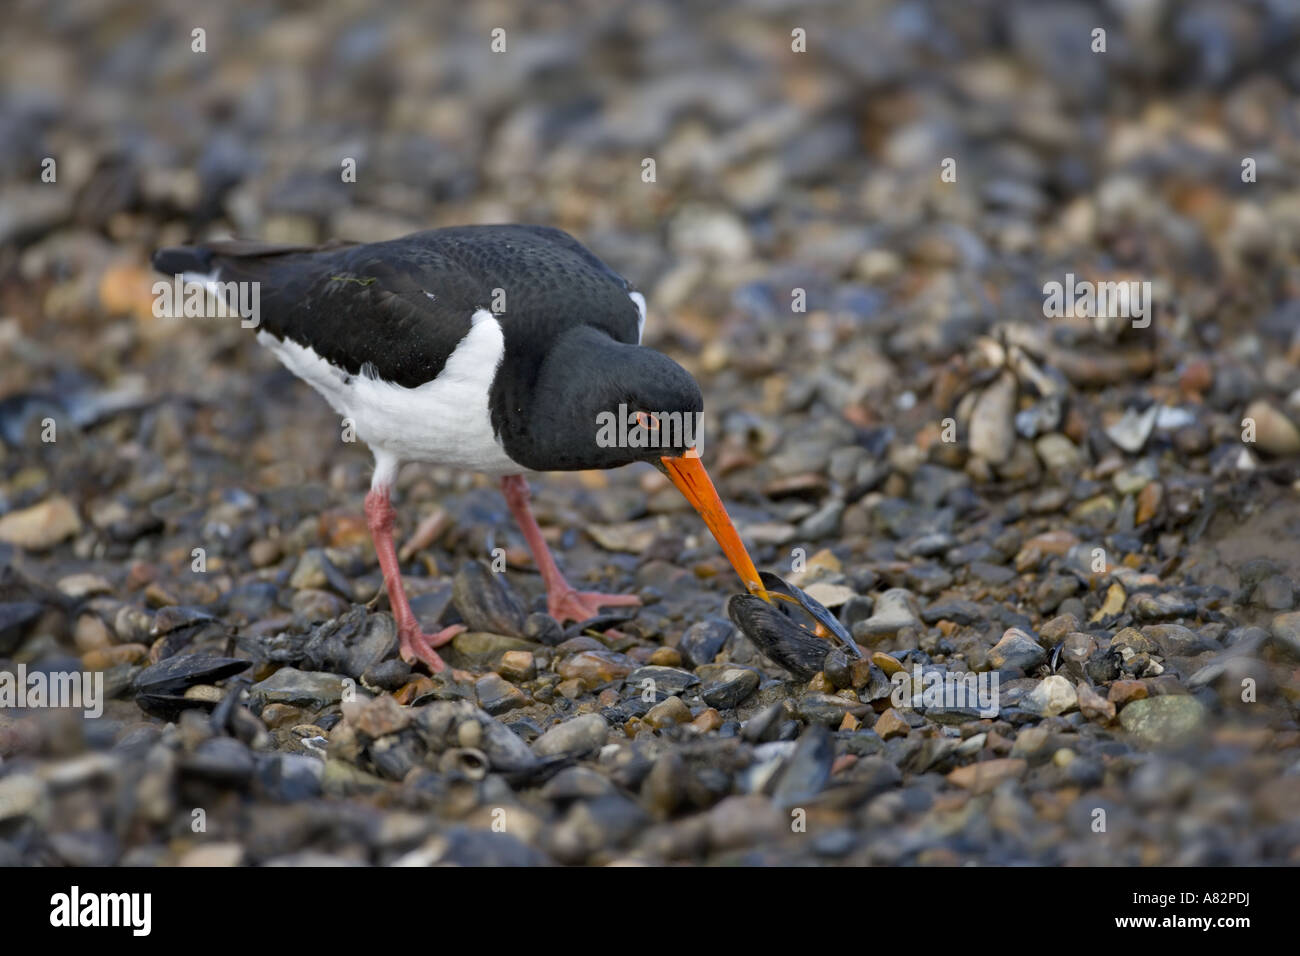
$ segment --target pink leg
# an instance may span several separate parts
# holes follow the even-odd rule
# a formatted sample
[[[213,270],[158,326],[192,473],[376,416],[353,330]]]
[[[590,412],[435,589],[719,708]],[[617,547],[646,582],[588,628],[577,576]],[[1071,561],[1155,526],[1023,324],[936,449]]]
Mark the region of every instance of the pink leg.
[[[585,621],[597,616],[601,606],[627,606],[640,604],[640,599],[633,595],[607,595],[596,592],[580,592],[571,587],[555,563],[530,507],[530,492],[525,478],[519,474],[501,478],[501,488],[508,505],[524,535],[546,587],[548,611],[557,621]]]
[[[390,500],[390,486],[380,485],[372,488],[365,498],[365,511],[401,643],[401,655],[409,664],[421,660],[435,672],[443,671],[446,665],[434,649],[448,642],[466,628],[462,625],[453,625],[433,635],[424,635],[411,608],[403,587],[392,533],[395,516]]]

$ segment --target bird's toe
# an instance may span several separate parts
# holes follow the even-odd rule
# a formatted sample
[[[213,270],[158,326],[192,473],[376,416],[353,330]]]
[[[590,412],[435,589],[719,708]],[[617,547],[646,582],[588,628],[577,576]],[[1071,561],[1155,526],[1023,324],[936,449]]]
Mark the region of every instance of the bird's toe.
[[[607,606],[640,606],[640,599],[634,595],[610,595],[597,592],[580,591],[572,589],[561,593],[548,595],[548,610],[551,616],[562,623],[568,621],[585,621],[600,615],[601,608]]]

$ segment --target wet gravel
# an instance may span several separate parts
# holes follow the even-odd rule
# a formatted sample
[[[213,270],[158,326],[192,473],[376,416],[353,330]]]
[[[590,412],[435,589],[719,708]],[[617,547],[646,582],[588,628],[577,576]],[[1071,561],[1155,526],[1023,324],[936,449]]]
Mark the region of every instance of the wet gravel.
[[[108,700],[95,720],[69,709],[0,709],[0,864],[496,863],[1233,864],[1300,862],[1300,244],[1300,184],[1292,116],[1300,23],[1278,3],[888,3],[727,7],[643,2],[616,13],[547,6],[508,18],[506,53],[490,52],[493,16],[445,4],[378,15],[360,1],[309,12],[256,3],[203,8],[207,52],[193,53],[184,5],[21,6],[0,43],[0,672],[100,672]],[[380,239],[435,225],[488,221],[544,222],[570,230],[648,294],[647,342],[685,364],[706,394],[705,460],[760,568],[776,571],[835,613],[862,651],[757,645],[728,609],[739,583],[694,513],[653,468],[548,476],[534,483],[535,508],[575,586],[639,594],[639,610],[566,627],[546,616],[540,579],[493,483],[431,467],[406,467],[395,496],[411,605],[427,628],[466,623],[445,656],[462,674],[431,675],[404,665],[361,510],[371,461],[321,402],[230,321],[154,317],[146,255],[154,247],[221,232],[283,240]],[[1044,315],[1044,283],[1150,281],[1151,321]],[[971,706],[899,706],[898,674],[997,676],[996,714]],[[1104,55],[1087,49],[1096,25],[1108,30]],[[808,53],[790,51],[793,28],[808,30]],[[57,158],[57,182],[41,183],[43,158]]]

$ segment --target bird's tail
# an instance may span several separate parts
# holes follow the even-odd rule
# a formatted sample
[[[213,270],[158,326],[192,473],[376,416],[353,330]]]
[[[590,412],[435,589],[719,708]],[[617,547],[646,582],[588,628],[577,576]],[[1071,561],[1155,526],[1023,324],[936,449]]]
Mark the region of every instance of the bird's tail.
[[[166,247],[155,251],[151,259],[151,264],[155,270],[165,275],[186,274],[205,274],[211,271],[212,252],[205,247],[199,246]]]
[[[197,245],[161,248],[152,255],[151,262],[154,269],[168,277],[181,276],[182,289],[196,285],[204,287],[209,294],[239,313],[244,327],[259,327],[262,319],[262,305],[267,307],[268,329],[278,321],[276,316],[286,300],[292,303],[297,295],[304,275],[310,278],[310,272],[294,268],[295,254],[310,254],[353,244],[336,240],[322,245],[274,243],[251,240],[220,240]]]
[[[319,251],[345,244],[333,242],[322,245],[313,245],[265,242],[253,240],[220,240],[201,245],[171,247],[159,249],[153,254],[151,262],[155,270],[167,275],[179,274],[217,278],[227,260],[253,259],[296,253],[306,253]]]

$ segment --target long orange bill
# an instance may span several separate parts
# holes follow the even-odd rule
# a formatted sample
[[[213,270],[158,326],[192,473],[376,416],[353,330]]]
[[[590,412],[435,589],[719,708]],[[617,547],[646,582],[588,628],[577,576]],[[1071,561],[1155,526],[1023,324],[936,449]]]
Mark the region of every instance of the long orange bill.
[[[707,472],[697,454],[689,453],[683,457],[661,457],[662,469],[677,488],[698,512],[749,592],[770,602],[770,595],[762,583],[759,575]]]

